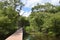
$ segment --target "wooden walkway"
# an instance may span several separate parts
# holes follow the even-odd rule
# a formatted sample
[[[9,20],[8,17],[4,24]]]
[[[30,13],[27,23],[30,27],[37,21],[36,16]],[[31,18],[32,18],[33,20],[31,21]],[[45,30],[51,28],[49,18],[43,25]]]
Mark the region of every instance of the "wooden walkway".
[[[23,40],[23,29],[21,28],[18,30],[13,34],[6,39],[4,40]]]

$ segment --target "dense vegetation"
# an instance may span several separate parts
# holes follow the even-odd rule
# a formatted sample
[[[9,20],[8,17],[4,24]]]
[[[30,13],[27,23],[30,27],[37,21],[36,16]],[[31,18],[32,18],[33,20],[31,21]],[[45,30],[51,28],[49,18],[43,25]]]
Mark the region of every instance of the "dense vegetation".
[[[19,2],[20,1],[14,0],[14,2],[11,1],[11,3],[6,2],[8,1],[2,2],[0,2],[0,40],[3,40],[7,37],[13,33],[20,27],[21,27],[25,28],[24,29],[23,33],[24,31],[24,37],[23,35],[24,39],[25,40],[59,40],[60,38],[60,6],[55,6],[49,3],[47,3],[44,5],[39,5],[39,4],[32,8],[32,11],[30,16],[26,18],[27,17],[19,16],[19,15],[17,11],[15,9],[17,8],[15,7],[23,4]],[[15,3],[20,3],[18,5]],[[21,11],[19,10],[18,10],[19,12]],[[21,7],[20,10],[22,7],[21,5]],[[18,22],[19,22],[19,23],[18,24]],[[19,27],[18,27],[18,26],[19,26]]]
[[[16,3],[21,3],[17,0],[18,1],[14,0],[14,3],[13,0],[12,1],[10,0],[10,4],[8,1],[0,2],[0,40],[4,40],[13,33],[19,28],[18,26],[18,22],[20,19],[19,20],[20,17],[17,11],[16,10],[16,6],[19,6],[21,4],[17,5]]]
[[[32,8],[32,12],[30,16],[27,18],[30,23],[30,25],[25,27],[26,32],[30,35],[26,37],[26,35],[24,40],[59,40],[60,40],[60,6],[55,6],[49,3],[44,4],[46,5],[38,5]],[[28,39],[26,39],[26,38],[27,38]]]

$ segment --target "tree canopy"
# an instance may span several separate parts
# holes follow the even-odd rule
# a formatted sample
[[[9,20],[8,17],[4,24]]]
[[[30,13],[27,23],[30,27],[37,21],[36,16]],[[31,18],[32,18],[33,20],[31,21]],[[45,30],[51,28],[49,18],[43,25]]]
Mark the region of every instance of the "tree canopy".
[[[33,40],[59,40],[60,38],[60,6],[56,6],[49,3],[45,3],[45,5],[41,5],[39,4],[33,7],[32,10],[31,15],[28,17],[24,17],[20,15],[19,17],[19,13],[17,11],[21,12],[19,11],[21,10],[23,5],[20,1],[21,0],[9,0],[9,3],[8,1],[0,2],[0,40],[3,40],[10,35],[15,32],[18,28],[18,26],[21,27],[25,28],[23,29],[24,33],[23,35],[25,35],[23,37],[25,38],[22,40],[28,40],[26,39]],[[16,11],[17,10],[15,10],[17,6],[18,6],[21,5],[20,9]],[[19,22],[19,23],[18,24],[18,22]]]
[[[32,8],[32,10],[31,14],[28,18],[30,23],[30,26],[26,26],[26,28],[25,29],[28,34],[29,34],[28,39],[31,40],[59,40],[60,38],[60,30],[59,32],[60,28],[60,6],[55,6],[49,3],[44,4],[46,5],[38,5]],[[43,7],[43,11],[42,9]]]
[[[4,40],[13,33],[18,29],[18,21],[20,17],[21,16],[17,16],[19,15],[17,11],[16,12],[16,7],[20,5],[22,6],[21,2],[19,1],[21,0],[11,0],[7,1],[7,0],[3,2],[0,2],[0,40]],[[15,4],[17,3],[21,3],[19,5]],[[20,8],[19,12],[21,10]],[[12,4],[12,2],[13,2],[13,3]],[[12,5],[13,5],[13,6],[12,7]],[[22,8],[22,7],[21,6],[21,8]]]

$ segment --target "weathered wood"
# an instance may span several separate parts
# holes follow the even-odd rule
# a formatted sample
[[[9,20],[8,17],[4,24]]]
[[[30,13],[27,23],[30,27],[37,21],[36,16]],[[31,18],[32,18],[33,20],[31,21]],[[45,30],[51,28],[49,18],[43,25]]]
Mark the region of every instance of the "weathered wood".
[[[21,28],[18,30],[13,34],[6,39],[4,40],[23,40],[23,28]]]

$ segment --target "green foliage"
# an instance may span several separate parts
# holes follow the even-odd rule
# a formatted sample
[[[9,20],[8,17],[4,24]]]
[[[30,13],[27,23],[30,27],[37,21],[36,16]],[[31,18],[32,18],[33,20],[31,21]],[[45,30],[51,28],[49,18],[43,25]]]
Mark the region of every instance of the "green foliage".
[[[26,26],[29,25],[29,22],[26,19],[24,19],[24,17],[21,17],[21,16],[20,17],[18,12],[20,12],[21,9],[22,9],[23,4],[21,2],[20,0],[10,0],[8,1],[8,0],[3,0],[4,2],[0,2],[0,40],[5,40],[7,37],[10,36],[12,33],[14,33],[20,26],[22,27],[22,26]],[[16,12],[16,8],[17,6],[21,6],[19,10],[17,10],[18,12]],[[18,21],[20,21],[22,23],[19,25]],[[28,23],[27,25],[26,23]],[[21,26],[21,25],[23,25]],[[19,27],[18,26],[19,26]]]
[[[18,25],[21,27],[24,27],[25,29],[25,27],[30,25],[29,22],[26,17],[24,17],[20,16],[18,21],[19,21]]]
[[[26,18],[26,17],[18,16],[18,13],[15,11],[15,9],[17,5],[16,5],[16,3],[20,3],[19,0],[17,1],[17,0],[14,0],[14,3],[12,3],[14,5],[14,7],[13,6],[11,6],[11,3],[10,4],[6,2],[3,3],[3,2],[0,2],[0,40],[4,40],[7,37],[12,34],[15,30],[18,29],[18,26],[21,27],[25,28],[23,30],[24,30],[24,40],[28,40],[29,39],[29,40],[59,40],[60,37],[60,12],[59,11],[60,11],[60,6],[55,6],[49,3],[47,3],[45,5],[40,5],[38,4],[37,6],[34,7],[34,8],[32,8],[32,12],[31,12],[32,14],[29,17]],[[42,9],[44,9],[42,10]],[[20,11],[20,10],[19,10]],[[18,22],[19,22],[19,23]],[[17,25],[18,24],[18,25]]]
[[[1,7],[0,5],[1,9],[0,7],[0,40],[3,40],[10,35],[16,31],[18,27],[17,25],[18,17],[17,19],[18,13],[10,6],[6,7],[8,8],[3,8],[5,7],[1,5],[5,5],[1,3],[3,2],[0,2]]]
[[[50,5],[46,4],[45,5],[39,5],[34,7],[34,8],[32,8],[32,12],[31,12],[32,14],[28,18],[30,23],[30,26],[26,26],[25,29],[27,33],[29,33],[31,37],[29,37],[29,40],[59,40],[60,39],[60,12],[59,12],[60,7],[59,6],[54,6],[50,4]],[[42,8],[46,8],[46,10],[45,11],[43,10],[43,11],[36,11]],[[52,6],[50,7],[50,6]],[[34,10],[36,10],[34,11]],[[42,7],[43,6],[43,7]],[[52,7],[52,8],[51,7]]]
[[[26,32],[29,33],[32,37],[31,39],[33,40],[40,40],[41,39],[41,40],[52,40],[56,38],[57,39],[56,37],[59,37],[60,36],[60,12],[54,14],[48,13],[47,12],[46,13],[45,12],[39,12],[38,14],[37,12],[34,13],[30,15],[30,18],[28,18],[30,23],[30,26],[28,26],[26,27]],[[43,33],[41,34],[41,33]],[[34,15],[33,14],[34,14]],[[33,39],[32,39],[33,38]],[[58,39],[59,39],[59,38]]]
[[[44,5],[37,4],[39,5],[35,6],[32,8],[32,12],[46,12],[51,13],[55,13],[60,11],[60,6],[55,6],[49,3],[45,3]]]
[[[8,1],[8,0],[5,0],[5,1],[3,0],[4,2],[0,2],[0,40],[5,40],[8,36],[10,36],[12,33],[14,33],[20,26],[22,27],[22,26],[26,26],[29,25],[29,22],[24,17],[19,16],[19,14],[17,13],[20,12],[21,9],[22,9],[23,4],[20,2],[20,0],[10,0]],[[18,12],[16,12],[16,7],[20,5],[21,6],[19,10],[17,10]],[[22,23],[19,25],[19,23],[18,23],[19,20]],[[26,24],[26,23],[28,23]],[[21,25],[22,25],[22,26]],[[18,26],[19,26],[19,27]]]

